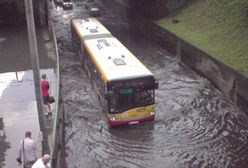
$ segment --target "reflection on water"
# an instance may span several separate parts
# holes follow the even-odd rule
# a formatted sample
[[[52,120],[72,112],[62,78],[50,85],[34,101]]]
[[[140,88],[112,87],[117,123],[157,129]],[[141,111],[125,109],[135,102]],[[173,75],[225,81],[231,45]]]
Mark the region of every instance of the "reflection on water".
[[[155,121],[133,126],[110,129],[106,123],[105,118],[93,89],[89,80],[79,61],[76,51],[73,50],[71,43],[69,22],[72,17],[83,17],[88,16],[82,4],[77,2],[78,6],[75,6],[73,11],[68,11],[58,10],[53,15],[57,37],[58,37],[61,62],[61,69],[63,89],[63,98],[65,103],[66,119],[66,153],[67,151],[66,163],[69,168],[99,168],[107,168],[111,167],[116,168],[145,168],[149,167],[160,168],[196,167],[231,168],[245,168],[248,163],[248,119],[244,112],[237,108],[216,89],[213,86],[210,82],[198,75],[183,65],[179,64],[177,59],[169,55],[166,50],[150,42],[139,36],[130,36],[128,30],[128,24],[121,21],[113,14],[107,11],[99,19],[152,71],[159,82],[159,88],[156,92],[157,113]],[[68,17],[63,17],[66,13]]]
[[[10,143],[8,142],[6,142],[6,135],[4,129],[4,127],[3,118],[0,118],[0,167],[3,167],[4,165],[5,158],[7,149],[10,148]]]

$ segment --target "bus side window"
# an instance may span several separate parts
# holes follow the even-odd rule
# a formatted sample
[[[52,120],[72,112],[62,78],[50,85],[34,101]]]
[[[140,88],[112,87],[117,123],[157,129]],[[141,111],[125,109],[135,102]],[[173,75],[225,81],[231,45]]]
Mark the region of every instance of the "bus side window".
[[[82,44],[81,46],[80,49],[81,47],[81,52],[83,55],[84,56],[84,48]],[[84,58],[84,59],[85,59],[86,58]]]
[[[102,89],[101,88],[101,83],[100,76],[97,70],[96,76],[96,80],[98,88]]]
[[[77,40],[76,41],[78,49],[78,51],[81,47],[80,48],[81,44],[80,38],[76,38]]]
[[[75,32],[73,28],[71,28],[72,41],[73,45],[74,48],[77,49],[77,38],[79,37],[77,37]]]
[[[103,83],[100,73],[99,75],[100,85],[100,89],[103,96],[105,92],[104,81]]]
[[[94,65],[93,67],[93,75],[95,82],[96,80],[97,87],[98,85],[98,78],[97,80],[98,73],[96,68],[95,67]]]
[[[80,49],[81,42],[80,39],[76,34],[75,30],[73,28],[71,29],[72,41],[74,46],[77,50]]]
[[[89,56],[86,49],[85,50],[85,46],[83,52],[84,50],[83,55],[83,56],[85,59],[85,63],[88,67],[89,61]]]

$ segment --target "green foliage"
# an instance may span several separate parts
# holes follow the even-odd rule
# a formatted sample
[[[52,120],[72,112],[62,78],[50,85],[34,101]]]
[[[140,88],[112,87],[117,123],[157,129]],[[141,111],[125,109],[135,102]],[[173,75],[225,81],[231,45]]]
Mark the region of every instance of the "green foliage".
[[[159,25],[173,32],[182,38],[188,41],[225,63],[237,70],[244,73],[244,74],[248,75],[248,0],[194,0],[185,6],[185,8],[178,11],[160,20],[156,21]],[[172,18],[177,18],[181,21],[176,24],[172,22]]]

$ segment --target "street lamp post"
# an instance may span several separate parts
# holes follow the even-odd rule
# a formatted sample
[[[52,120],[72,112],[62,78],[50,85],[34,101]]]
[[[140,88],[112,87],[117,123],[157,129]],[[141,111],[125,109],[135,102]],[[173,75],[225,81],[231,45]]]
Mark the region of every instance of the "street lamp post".
[[[25,0],[26,17],[28,32],[29,40],[29,44],[31,61],[33,72],[34,83],[35,87],[35,91],[37,106],[38,116],[40,129],[42,145],[42,154],[49,153],[50,153],[48,142],[47,134],[44,122],[44,118],[42,104],[42,100],[40,82],[40,71],[38,53],[37,42],[35,28],[33,12],[33,7],[32,0]]]

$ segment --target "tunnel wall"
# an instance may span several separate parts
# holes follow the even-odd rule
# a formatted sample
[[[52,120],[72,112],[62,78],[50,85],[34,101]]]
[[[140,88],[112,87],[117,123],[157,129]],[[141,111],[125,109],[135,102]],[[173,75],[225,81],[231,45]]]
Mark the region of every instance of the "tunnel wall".
[[[130,14],[130,12],[124,12],[123,14],[123,10],[130,9],[135,12],[138,13],[144,17],[150,19],[157,19],[163,17],[169,13],[181,7],[183,7],[186,2],[186,0],[96,0],[98,3],[102,4],[115,12],[119,13],[119,15],[121,11],[123,15],[120,15],[121,17],[126,16]]]
[[[21,25],[26,25],[25,9],[24,2],[19,1],[15,2],[12,1],[8,2],[0,3],[0,27],[15,27]]]
[[[26,26],[26,17],[24,1],[17,1],[19,0],[15,1],[5,2],[0,3],[0,27],[15,27]],[[33,5],[34,19],[36,26],[47,26],[47,15],[46,4],[47,0],[33,0]]]
[[[174,56],[179,56],[182,63],[183,63],[201,75],[209,80],[227,97],[236,105],[248,113],[248,78],[244,75],[236,71],[230,67],[221,62],[202,50],[196,47],[167,30],[161,27],[150,20],[140,16],[140,15],[133,7],[122,5],[118,3],[113,3],[113,2],[108,4],[108,9],[109,7],[113,8],[118,7],[118,14],[123,18],[128,20],[131,27],[135,33],[141,33],[145,37],[159,44]],[[106,0],[104,1],[110,1]]]
[[[169,13],[173,12],[174,10],[179,8],[183,6],[186,2],[186,0],[126,0],[128,3],[129,7],[133,8],[133,9],[141,15],[146,18],[153,19],[157,19],[163,17]]]

